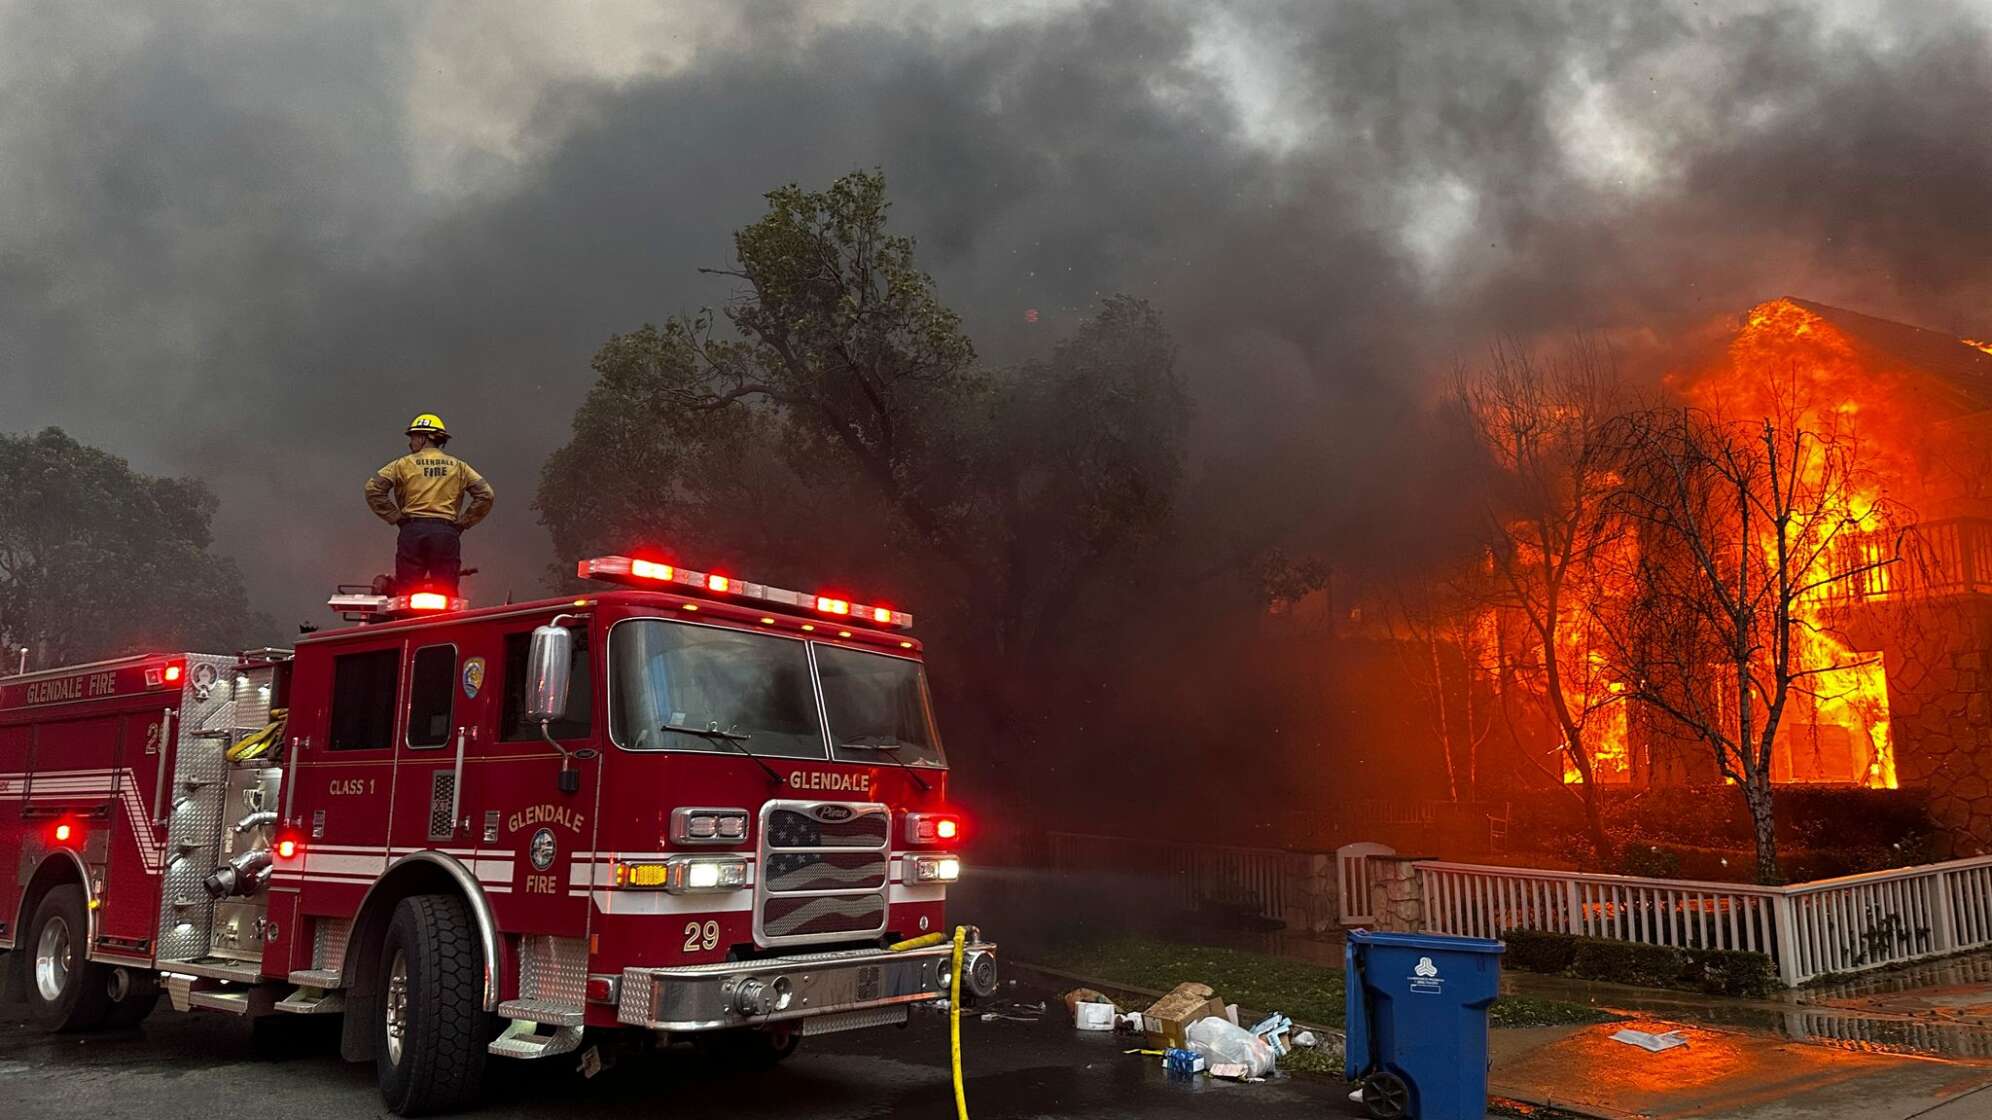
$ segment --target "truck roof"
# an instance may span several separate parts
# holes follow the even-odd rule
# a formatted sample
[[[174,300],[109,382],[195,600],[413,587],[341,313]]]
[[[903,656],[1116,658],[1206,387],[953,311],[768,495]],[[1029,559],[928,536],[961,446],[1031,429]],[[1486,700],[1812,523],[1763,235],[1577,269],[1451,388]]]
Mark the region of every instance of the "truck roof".
[[[607,609],[736,625],[745,629],[777,632],[888,650],[904,656],[918,656],[923,644],[905,633],[869,626],[848,617],[828,617],[759,602],[740,602],[721,593],[701,593],[695,588],[670,585],[670,589],[617,588],[583,594],[449,611],[426,611],[385,621],[358,624],[320,631],[298,639],[299,646],[375,637],[388,634],[515,617]]]

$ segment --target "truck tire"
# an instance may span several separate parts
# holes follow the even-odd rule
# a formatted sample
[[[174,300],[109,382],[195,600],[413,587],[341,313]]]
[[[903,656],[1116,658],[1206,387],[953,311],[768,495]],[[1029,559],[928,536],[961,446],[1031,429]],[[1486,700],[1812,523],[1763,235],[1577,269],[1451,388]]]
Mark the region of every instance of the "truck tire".
[[[474,1103],[480,1091],[491,1019],[481,1007],[482,961],[474,924],[462,899],[452,895],[413,895],[397,904],[382,946],[373,1028],[378,1082],[385,1105],[398,1116],[415,1116],[459,1109]]]
[[[111,968],[106,978],[106,990],[109,1003],[103,1025],[107,1029],[128,1029],[136,1027],[155,1010],[161,994],[156,974],[121,968]]]
[[[93,1030],[103,1022],[110,1007],[108,967],[87,960],[88,916],[82,887],[67,883],[52,889],[41,899],[22,945],[28,952],[26,993],[35,1019],[45,1030],[57,1032]]]

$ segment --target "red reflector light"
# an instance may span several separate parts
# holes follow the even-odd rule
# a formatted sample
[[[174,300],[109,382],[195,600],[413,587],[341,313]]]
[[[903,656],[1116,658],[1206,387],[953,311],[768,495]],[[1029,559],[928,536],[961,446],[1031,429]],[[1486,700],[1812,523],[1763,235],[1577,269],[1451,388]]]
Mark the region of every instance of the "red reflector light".
[[[640,559],[635,559],[630,562],[630,574],[637,577],[668,582],[674,578],[674,571],[671,566]]]
[[[276,854],[278,858],[285,859],[293,858],[297,850],[297,842],[291,838],[285,838],[278,841],[276,845]]]
[[[949,818],[942,818],[936,822],[936,835],[939,839],[948,840],[956,838],[958,834],[958,822]]]
[[[440,611],[449,609],[449,598],[443,594],[432,592],[418,592],[411,594],[408,598],[408,609],[422,611]]]
[[[605,976],[590,976],[587,981],[585,987],[585,996],[588,1001],[594,1003],[607,1003],[612,1002],[614,993],[613,989],[612,978]]]
[[[54,839],[59,843],[67,843],[71,838],[74,831],[72,825],[63,821],[55,826],[53,832]]]
[[[819,595],[816,599],[815,604],[817,610],[826,613],[841,615],[848,615],[850,611],[850,603],[846,600]]]
[[[706,584],[709,590],[723,592],[730,589],[730,581],[727,577],[719,575],[707,575]]]
[[[166,683],[171,684],[178,683],[182,678],[184,670],[184,664],[175,662],[166,665],[163,672],[163,678]]]

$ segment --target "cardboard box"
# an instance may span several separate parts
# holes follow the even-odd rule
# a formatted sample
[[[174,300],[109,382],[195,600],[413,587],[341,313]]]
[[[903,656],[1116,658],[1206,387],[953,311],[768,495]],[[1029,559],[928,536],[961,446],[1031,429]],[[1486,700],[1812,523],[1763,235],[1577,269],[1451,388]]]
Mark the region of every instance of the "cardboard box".
[[[1143,1014],[1143,1028],[1148,1049],[1188,1048],[1186,1032],[1190,1025],[1210,1016],[1225,1017],[1225,1007],[1208,985],[1187,981],[1154,1002]]]

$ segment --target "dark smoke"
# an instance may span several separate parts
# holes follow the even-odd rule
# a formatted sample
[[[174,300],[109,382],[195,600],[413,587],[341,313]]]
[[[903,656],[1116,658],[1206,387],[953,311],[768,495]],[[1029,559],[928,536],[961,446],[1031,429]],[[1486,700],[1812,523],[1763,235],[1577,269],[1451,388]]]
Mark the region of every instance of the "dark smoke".
[[[363,476],[396,452],[406,416],[435,408],[463,433],[456,447],[497,484],[499,513],[470,540],[480,598],[538,591],[548,551],[528,505],[538,471],[588,384],[587,357],[605,335],[728,295],[695,267],[728,262],[730,231],[758,214],[760,191],[791,180],[818,187],[850,167],[883,166],[906,228],[991,361],[1039,353],[1105,294],[1123,290],[1155,301],[1178,338],[1199,404],[1199,535],[1254,544],[1285,537],[1354,554],[1392,530],[1434,465],[1418,418],[1435,374],[1503,332],[1529,338],[1602,330],[1647,362],[1699,323],[1785,292],[1955,331],[1985,330],[1992,140],[1982,125],[1992,66],[1985,18],[1958,5],[1395,3],[1328,4],[1053,4],[1034,20],[974,28],[882,7],[825,27],[816,5],[757,4],[668,74],[535,80],[536,54],[572,56],[588,43],[536,43],[529,15],[385,3],[270,9],[148,4],[0,6],[0,387],[9,431],[57,424],[152,471],[202,476],[223,498],[218,528],[262,604],[284,618],[311,616],[328,585],[379,569],[390,540],[358,500]],[[534,101],[517,149],[500,153],[410,117],[409,90],[429,78],[511,67]],[[631,27],[665,47],[694,36],[675,24],[716,8],[668,9]],[[439,23],[483,20],[496,24],[432,50]],[[1240,103],[1222,67],[1249,78]]]

